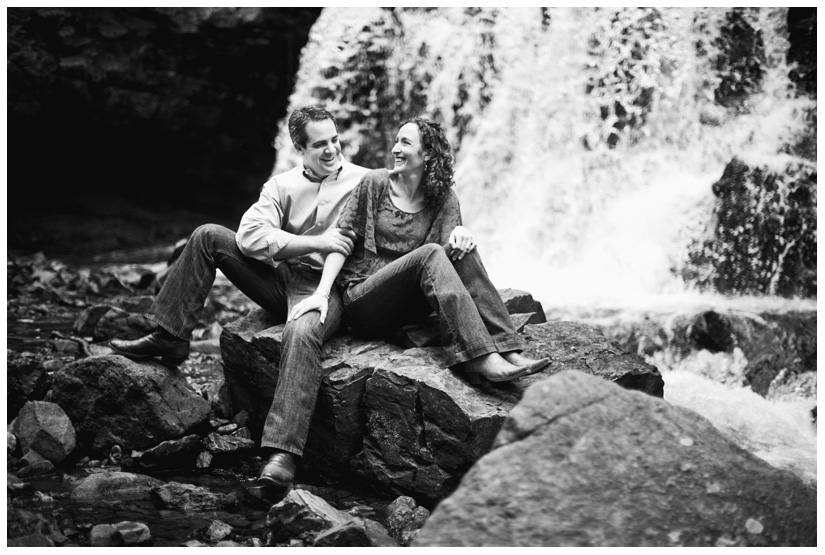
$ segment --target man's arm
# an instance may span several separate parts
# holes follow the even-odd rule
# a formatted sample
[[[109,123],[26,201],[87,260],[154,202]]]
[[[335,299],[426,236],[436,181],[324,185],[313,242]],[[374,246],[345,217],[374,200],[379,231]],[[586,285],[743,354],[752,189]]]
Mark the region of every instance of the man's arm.
[[[283,260],[315,252],[327,253],[336,252],[346,255],[350,255],[353,245],[354,233],[336,228],[332,228],[320,235],[309,236],[293,234],[282,230],[283,212],[278,201],[273,197],[265,185],[262,190],[258,201],[244,213],[236,235],[236,241],[239,248],[245,256],[266,262],[274,260]]]

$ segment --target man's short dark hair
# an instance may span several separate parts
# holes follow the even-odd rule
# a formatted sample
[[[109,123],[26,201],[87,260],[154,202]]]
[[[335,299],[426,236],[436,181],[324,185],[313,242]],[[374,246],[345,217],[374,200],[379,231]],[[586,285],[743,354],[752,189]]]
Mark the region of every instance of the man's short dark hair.
[[[337,131],[337,123],[334,116],[322,106],[318,105],[310,105],[299,108],[293,111],[289,118],[288,127],[290,137],[294,145],[305,148],[308,137],[306,130],[307,124],[311,121],[322,121],[329,118],[333,123]]]

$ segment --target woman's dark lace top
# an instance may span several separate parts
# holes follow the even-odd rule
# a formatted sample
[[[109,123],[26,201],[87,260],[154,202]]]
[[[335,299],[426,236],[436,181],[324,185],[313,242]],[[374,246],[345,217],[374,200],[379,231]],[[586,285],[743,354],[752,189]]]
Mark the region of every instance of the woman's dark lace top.
[[[446,244],[453,229],[461,223],[460,205],[453,189],[446,194],[440,207],[428,206],[416,213],[410,213],[397,209],[390,197],[390,174],[385,168],[368,172],[352,193],[339,217],[338,227],[354,230],[357,236],[352,254],[348,257],[337,279],[340,286],[345,290],[352,285],[363,281],[391,262],[427,243]]]

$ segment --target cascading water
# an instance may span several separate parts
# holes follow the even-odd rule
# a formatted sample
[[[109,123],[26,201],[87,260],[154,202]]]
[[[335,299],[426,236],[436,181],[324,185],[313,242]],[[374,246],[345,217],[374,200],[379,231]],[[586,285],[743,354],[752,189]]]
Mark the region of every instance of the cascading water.
[[[553,314],[577,317],[594,310],[685,311],[701,308],[746,311],[816,311],[816,298],[780,298],[770,295],[722,295],[685,279],[691,261],[687,251],[714,221],[714,186],[732,159],[779,176],[778,186],[791,190],[781,176],[796,168],[813,175],[812,201],[815,227],[815,150],[798,147],[815,134],[816,97],[795,93],[788,64],[787,9],[750,8],[654,9],[493,8],[441,9],[325,9],[305,48],[291,107],[320,101],[338,116],[346,154],[356,162],[373,167],[388,165],[390,145],[399,121],[422,112],[442,121],[457,152],[456,182],[466,224],[477,236],[487,268],[497,286],[529,290]],[[693,370],[699,364],[721,365],[742,375],[741,351],[680,359],[660,354],[649,359],[664,373],[667,400],[699,411],[750,451],[815,482],[816,436],[808,414],[816,399],[771,402],[739,386],[714,383]],[[277,172],[295,163],[285,126],[281,126]],[[784,267],[781,259],[771,266],[767,293],[775,291]],[[800,238],[778,237],[778,252],[784,257]],[[734,409],[722,411],[721,398]]]

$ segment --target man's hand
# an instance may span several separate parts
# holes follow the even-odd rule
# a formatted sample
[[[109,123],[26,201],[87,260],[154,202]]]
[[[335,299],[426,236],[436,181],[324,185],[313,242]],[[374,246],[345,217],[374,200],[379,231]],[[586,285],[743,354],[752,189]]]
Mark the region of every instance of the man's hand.
[[[321,235],[317,236],[319,241],[319,246],[318,251],[325,254],[336,252],[348,256],[351,254],[356,236],[355,232],[351,230],[339,228],[331,228]]]
[[[451,260],[460,260],[467,254],[476,248],[476,244],[473,236],[467,229],[462,226],[457,226],[451,233],[449,240],[449,244],[452,248],[450,255]]]

